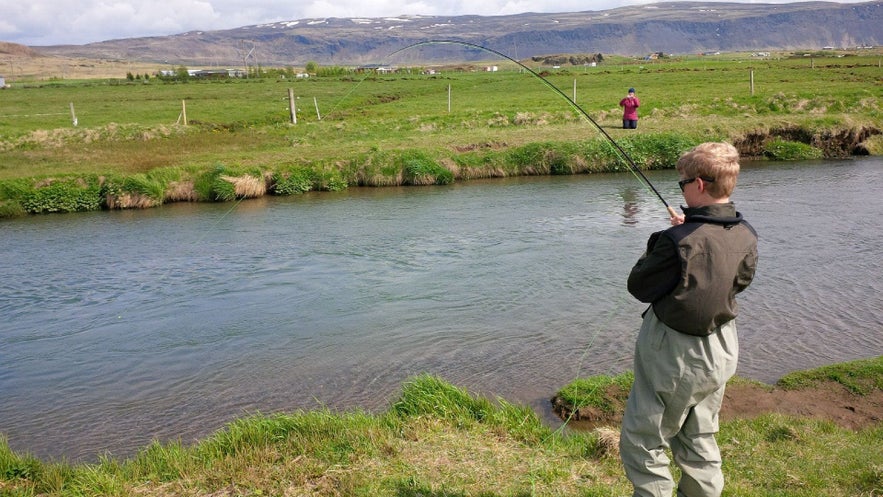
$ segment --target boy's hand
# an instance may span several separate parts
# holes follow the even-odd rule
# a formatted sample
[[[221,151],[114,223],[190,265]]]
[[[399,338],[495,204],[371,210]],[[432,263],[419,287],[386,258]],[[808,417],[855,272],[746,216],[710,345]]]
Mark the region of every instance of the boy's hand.
[[[669,206],[667,209],[670,215],[670,221],[672,226],[676,226],[684,223],[686,217],[682,214],[677,213],[673,207]]]
[[[686,217],[682,214],[678,214],[674,212],[671,212],[671,214],[670,221],[672,226],[676,226],[684,223]]]

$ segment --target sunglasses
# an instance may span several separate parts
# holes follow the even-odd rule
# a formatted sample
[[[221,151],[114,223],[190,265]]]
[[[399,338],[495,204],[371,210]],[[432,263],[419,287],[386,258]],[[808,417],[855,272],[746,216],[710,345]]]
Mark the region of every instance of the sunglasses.
[[[684,179],[677,182],[682,192],[684,191],[686,185],[691,183],[697,180],[697,179],[701,179],[705,182],[713,183],[715,180],[712,178],[703,177],[699,176],[701,177],[696,177],[688,179]]]

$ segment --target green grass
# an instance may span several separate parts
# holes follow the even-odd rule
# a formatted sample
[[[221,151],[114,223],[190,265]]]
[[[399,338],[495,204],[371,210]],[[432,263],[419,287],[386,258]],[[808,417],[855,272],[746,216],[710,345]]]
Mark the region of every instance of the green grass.
[[[864,395],[873,390],[883,390],[883,360],[876,358],[831,365],[807,371],[800,371],[788,374],[778,381],[777,385],[787,389],[798,389],[810,387],[825,381],[831,381],[841,384],[855,394]]]
[[[194,446],[155,442],[124,461],[102,456],[96,463],[45,462],[10,450],[5,440],[0,439],[0,496],[191,496],[220,495],[413,496],[588,496],[627,495],[631,489],[607,436],[616,429],[590,431],[554,430],[544,425],[531,408],[478,396],[426,373],[408,380],[387,411],[378,414],[321,410],[251,416],[237,420]],[[724,494],[742,497],[880,495],[883,485],[883,424],[852,432],[828,422],[766,414],[753,419],[723,422],[719,436],[727,482]],[[804,377],[835,378],[879,384],[881,358],[831,366],[797,374]],[[583,379],[565,388],[590,393],[611,385],[627,385],[631,375]]]
[[[540,80],[508,63],[498,72],[447,70],[430,76],[414,70],[386,76],[347,74],[301,80],[262,78],[243,80],[178,82],[111,80],[18,82],[4,92],[0,120],[0,213],[3,217],[29,212],[66,212],[71,204],[48,205],[36,190],[47,184],[112,179],[104,191],[129,196],[120,204],[102,197],[99,208],[143,207],[182,199],[215,201],[244,196],[219,182],[198,192],[160,196],[189,180],[196,182],[218,168],[249,171],[255,177],[269,178],[265,192],[287,195],[313,189],[337,190],[356,185],[444,184],[472,178],[532,174],[572,174],[624,170],[627,164],[594,126]],[[684,57],[642,63],[617,57],[594,68],[534,68],[575,101],[644,169],[672,167],[679,153],[702,141],[760,139],[766,144],[756,152],[773,159],[795,160],[833,153],[823,147],[833,135],[867,133],[866,148],[883,154],[883,114],[879,90],[879,56],[752,59],[740,54],[727,57]],[[639,131],[620,130],[619,100],[626,88],[635,86],[642,101]],[[298,124],[289,123],[288,89],[297,96]],[[188,177],[171,186],[166,171],[188,171]],[[72,126],[71,104],[79,124]],[[749,86],[749,75],[754,74],[754,94]],[[94,209],[89,201],[81,209]]]

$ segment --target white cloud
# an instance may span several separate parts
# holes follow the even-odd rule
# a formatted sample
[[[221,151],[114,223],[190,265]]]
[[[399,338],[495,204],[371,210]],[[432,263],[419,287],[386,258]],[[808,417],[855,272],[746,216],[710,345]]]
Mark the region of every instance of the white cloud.
[[[154,1],[132,0],[5,0],[4,12],[0,22],[0,40],[35,46],[63,44],[82,44],[110,39],[169,35],[195,30],[225,29],[277,21],[332,17],[388,17],[402,15],[505,15],[526,12],[566,12],[609,9],[629,4],[647,4],[651,0],[558,0],[457,0],[446,2],[423,0],[309,0],[302,2],[287,0],[158,0]],[[782,0],[771,0],[766,3],[783,3]]]

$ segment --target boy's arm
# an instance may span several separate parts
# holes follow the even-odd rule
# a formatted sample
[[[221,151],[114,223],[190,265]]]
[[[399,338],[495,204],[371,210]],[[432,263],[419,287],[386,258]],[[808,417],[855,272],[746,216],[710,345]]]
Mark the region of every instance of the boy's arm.
[[[669,237],[661,236],[661,232],[652,234],[648,242],[648,248],[632,269],[628,278],[628,291],[641,302],[652,303],[670,292],[676,287],[681,276],[681,264],[675,243]]]
[[[734,285],[736,293],[739,293],[746,289],[752,282],[756,269],[758,255],[756,248],[744,258],[741,262]]]

